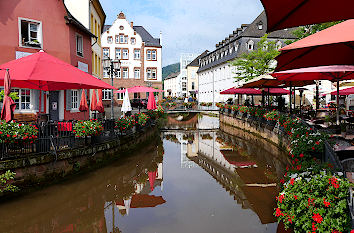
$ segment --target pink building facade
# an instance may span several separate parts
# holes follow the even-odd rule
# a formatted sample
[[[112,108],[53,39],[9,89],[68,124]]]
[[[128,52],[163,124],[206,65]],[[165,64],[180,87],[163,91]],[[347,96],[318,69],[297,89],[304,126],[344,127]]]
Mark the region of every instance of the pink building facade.
[[[0,1],[0,64],[38,52],[42,50],[82,70],[91,74],[91,60],[92,56],[91,43],[91,39],[94,35],[74,18],[66,8],[62,0],[12,0],[10,1]],[[65,91],[43,92],[41,96],[38,90],[20,89],[13,87],[13,91],[17,91],[20,98],[16,101],[17,107],[15,111],[15,119],[24,121],[36,119],[39,114],[48,115],[51,120],[80,120],[88,118],[89,114],[82,113],[78,110],[81,94],[81,90],[69,90]]]

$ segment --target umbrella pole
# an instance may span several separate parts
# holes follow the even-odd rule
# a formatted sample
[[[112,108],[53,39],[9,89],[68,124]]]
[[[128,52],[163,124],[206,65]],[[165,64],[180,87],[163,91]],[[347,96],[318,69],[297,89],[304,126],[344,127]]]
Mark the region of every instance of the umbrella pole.
[[[268,108],[270,108],[270,88],[268,86]]]
[[[290,114],[292,114],[292,84],[290,81],[290,89],[289,102],[290,110]]]
[[[264,90],[262,90],[262,107],[264,107]]]
[[[339,125],[339,80],[337,80],[337,101],[336,99],[337,105],[337,115],[336,113],[337,117],[337,125]]]
[[[316,84],[316,115],[317,113],[317,112],[319,108],[319,83],[317,79]]]
[[[303,92],[304,91],[300,90],[300,118],[302,115],[302,98]]]

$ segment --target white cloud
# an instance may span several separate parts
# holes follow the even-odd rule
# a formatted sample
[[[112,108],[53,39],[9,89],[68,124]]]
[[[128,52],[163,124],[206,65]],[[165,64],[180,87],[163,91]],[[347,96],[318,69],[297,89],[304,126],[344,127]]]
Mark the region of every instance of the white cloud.
[[[103,6],[107,15],[106,25],[112,23],[116,16],[121,10],[127,15],[127,19],[134,22],[135,25],[142,25],[155,37],[159,37],[159,32],[162,31],[163,37],[163,65],[167,65],[179,61],[179,54],[183,52],[200,53],[207,49],[212,51],[215,47],[215,44],[229,35],[234,30],[242,24],[246,23],[250,23],[262,12],[263,8],[259,0],[151,0],[147,1],[135,0],[122,0],[118,1],[108,0],[101,0]]]

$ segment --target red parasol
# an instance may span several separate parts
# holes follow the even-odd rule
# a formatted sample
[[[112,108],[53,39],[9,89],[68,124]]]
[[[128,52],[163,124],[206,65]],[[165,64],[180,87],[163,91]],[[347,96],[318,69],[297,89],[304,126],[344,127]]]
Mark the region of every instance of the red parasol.
[[[348,0],[326,1],[320,0],[261,0],[266,12],[267,18],[267,32],[304,25],[316,24],[320,23],[344,20],[353,18],[353,0]]]
[[[294,81],[303,80],[329,80],[333,82],[337,82],[337,124],[339,124],[339,81],[346,80],[354,79],[354,65],[332,65],[334,66],[329,66],[311,67],[284,71],[273,73],[272,76],[276,77],[280,80]]]
[[[102,89],[98,89],[98,102],[96,108],[97,111],[101,113],[103,113],[105,111],[104,108],[102,100],[103,96],[103,94]]]
[[[157,171],[153,172],[148,172],[149,181],[150,185],[150,190],[153,191],[154,189],[154,183],[156,178],[157,172]]]
[[[277,63],[276,72],[286,70],[309,67],[313,67],[333,65],[353,65],[354,63],[354,19],[338,24],[302,39],[280,49],[281,53],[277,58],[276,56]],[[332,5],[337,5],[337,3]]]
[[[85,91],[83,88],[80,102],[79,110],[82,112],[88,111],[89,109],[87,102]]]
[[[264,92],[268,92],[271,95],[286,95],[290,94],[290,91],[282,88],[269,88],[264,90],[266,91]]]
[[[5,68],[11,70],[12,87],[33,89],[45,91],[63,90],[72,89],[118,89],[108,84],[77,68],[61,60],[42,51],[1,65],[0,68]],[[0,69],[0,79],[2,75]]]
[[[93,92],[91,101],[91,105],[90,108],[91,106],[91,111],[96,111],[97,109],[97,99],[96,92],[94,89]]]
[[[237,88],[233,87],[233,88],[228,89],[222,92],[219,93],[222,94],[239,94],[256,95],[260,95],[262,94],[261,90],[250,88]]]
[[[349,95],[354,94],[354,87],[350,87],[350,88],[343,89],[339,91],[339,95]],[[331,95],[337,95],[337,91],[333,91],[332,93],[331,91]]]
[[[6,70],[4,80],[4,88],[3,107],[1,113],[1,120],[5,120],[7,122],[11,121],[13,118],[13,113],[16,107],[16,105],[10,96],[9,96],[11,92],[11,81],[9,73],[9,70]]]
[[[156,105],[155,97],[153,93],[150,93],[149,95],[147,107],[148,110],[155,110],[157,108]]]

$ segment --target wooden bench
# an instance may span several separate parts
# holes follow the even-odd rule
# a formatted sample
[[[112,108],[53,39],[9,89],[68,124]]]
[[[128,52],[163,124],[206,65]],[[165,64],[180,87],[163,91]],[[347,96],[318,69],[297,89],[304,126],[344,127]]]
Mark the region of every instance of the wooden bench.
[[[37,120],[37,114],[31,113],[27,113],[23,114],[22,113],[18,114],[14,114],[14,120],[20,122],[36,122]]]

